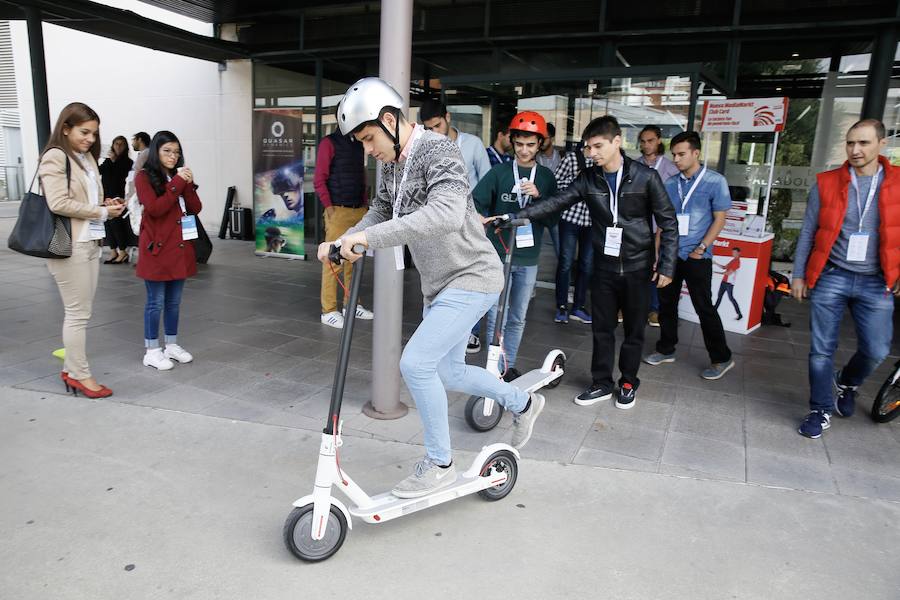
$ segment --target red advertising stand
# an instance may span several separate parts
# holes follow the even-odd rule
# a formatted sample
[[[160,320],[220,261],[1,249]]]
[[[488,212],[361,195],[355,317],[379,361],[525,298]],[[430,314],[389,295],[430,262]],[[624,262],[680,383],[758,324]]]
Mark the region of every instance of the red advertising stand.
[[[764,297],[774,235],[764,231],[769,202],[779,133],[783,129],[787,114],[788,98],[765,98],[759,99],[709,100],[704,106],[701,125],[702,132],[774,132],[774,143],[771,155],[765,200],[760,214],[748,214],[747,201],[732,201],[732,208],[727,212],[726,226],[713,245],[712,300],[720,315],[725,330],[743,334],[752,332],[761,325]],[[683,286],[679,306],[679,317],[694,322],[699,322],[689,297],[686,286]]]

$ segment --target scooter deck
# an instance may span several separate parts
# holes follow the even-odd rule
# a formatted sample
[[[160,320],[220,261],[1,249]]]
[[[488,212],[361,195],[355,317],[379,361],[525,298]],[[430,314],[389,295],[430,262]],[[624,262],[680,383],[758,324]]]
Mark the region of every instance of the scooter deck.
[[[545,386],[549,383],[557,379],[563,375],[563,371],[561,370],[550,372],[546,372],[539,369],[534,369],[523,374],[509,383],[524,392],[533,392]]]
[[[506,473],[493,473],[491,477],[468,477],[461,473],[457,475],[457,480],[451,485],[428,495],[416,498],[399,498],[388,492],[371,497],[372,504],[365,507],[353,506],[349,508],[350,514],[371,523],[378,523],[415,512],[507,482],[508,477]]]

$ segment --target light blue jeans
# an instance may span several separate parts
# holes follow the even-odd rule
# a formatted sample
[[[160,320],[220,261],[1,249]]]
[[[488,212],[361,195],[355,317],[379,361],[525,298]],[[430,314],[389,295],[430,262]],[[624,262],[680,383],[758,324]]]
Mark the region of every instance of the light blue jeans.
[[[879,275],[867,275],[859,274],[828,264],[810,294],[810,327],[811,337],[809,357],[810,410],[832,411],[834,406],[833,378],[834,368],[834,355],[838,346],[840,326],[845,308],[849,308],[857,336],[857,350],[842,370],[841,384],[858,387],[873,372],[889,353],[892,340],[894,297],[886,288],[884,279]]]
[[[503,354],[506,358],[506,365],[502,358],[499,367],[502,372],[515,366],[517,354],[524,330],[526,315],[535,284],[538,269],[537,265],[531,266],[515,266],[511,266],[510,287],[508,298],[508,309],[505,316],[505,326],[501,329],[503,336]],[[492,343],[499,304],[498,302],[488,310],[487,321],[487,344]]]
[[[449,428],[447,390],[493,398],[503,407],[514,412],[521,412],[527,404],[528,395],[493,375],[483,368],[465,364],[465,351],[471,327],[497,302],[499,295],[448,288],[441,292],[431,304],[424,307],[422,321],[404,349],[399,366],[407,386],[416,404],[424,430],[424,444],[428,458],[440,465],[449,464],[452,458]]]

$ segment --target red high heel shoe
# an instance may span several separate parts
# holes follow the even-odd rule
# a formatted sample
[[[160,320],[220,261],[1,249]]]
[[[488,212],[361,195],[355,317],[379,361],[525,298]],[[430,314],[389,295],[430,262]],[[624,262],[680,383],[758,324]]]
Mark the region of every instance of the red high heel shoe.
[[[79,391],[83,393],[85,397],[92,399],[106,398],[113,394],[112,390],[106,387],[101,385],[99,390],[92,390],[88,388],[78,380],[70,378],[66,376],[65,381],[67,389],[71,388],[74,395],[77,396]]]

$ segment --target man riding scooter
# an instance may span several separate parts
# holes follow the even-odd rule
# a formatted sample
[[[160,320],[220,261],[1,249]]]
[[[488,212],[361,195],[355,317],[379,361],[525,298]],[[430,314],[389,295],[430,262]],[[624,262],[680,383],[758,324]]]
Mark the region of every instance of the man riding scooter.
[[[362,143],[367,154],[383,162],[380,187],[365,217],[340,238],[341,255],[352,262],[361,258],[351,250],[357,245],[401,254],[403,244],[407,244],[420,273],[424,301],[423,320],[407,344],[400,361],[400,370],[418,409],[424,428],[425,457],[417,463],[412,474],[396,485],[391,493],[402,498],[423,497],[456,481],[449,435],[447,389],[494,398],[514,415],[512,446],[522,448],[531,436],[535,421],[546,401],[539,393],[526,394],[477,366],[465,365],[465,350],[471,328],[497,301],[503,284],[501,264],[485,233],[473,203],[460,150],[451,140],[405,120],[401,95],[379,78],[363,78],[346,92],[337,115],[342,134],[351,134]],[[327,262],[330,243],[319,246],[318,259]]]

